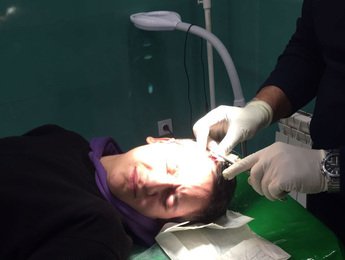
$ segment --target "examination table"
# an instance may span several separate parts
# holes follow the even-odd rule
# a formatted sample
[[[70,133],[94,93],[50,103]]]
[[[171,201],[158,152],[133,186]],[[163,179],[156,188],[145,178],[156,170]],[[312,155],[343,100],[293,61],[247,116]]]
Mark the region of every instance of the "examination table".
[[[238,177],[238,183],[234,199],[229,209],[254,218],[249,224],[250,227],[255,233],[277,245],[291,255],[291,259],[303,259],[307,260],[328,259],[344,260],[345,256],[343,248],[333,233],[296,201],[288,196],[286,200],[272,202],[259,195],[248,185],[246,173]],[[155,260],[162,259],[169,259],[157,244],[148,249],[136,245],[130,258],[137,260],[140,253],[140,259],[150,259]]]

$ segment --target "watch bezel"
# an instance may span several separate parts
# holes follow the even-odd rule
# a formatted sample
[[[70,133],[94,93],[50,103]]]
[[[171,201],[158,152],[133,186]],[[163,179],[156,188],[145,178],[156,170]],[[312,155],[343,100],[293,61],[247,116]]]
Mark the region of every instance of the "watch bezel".
[[[323,159],[321,163],[321,170],[322,174],[324,174],[328,181],[328,191],[331,192],[338,192],[340,189],[340,165],[339,160],[340,154],[338,150],[330,150],[326,152],[326,156]],[[327,167],[330,163],[333,167],[334,168],[330,171],[328,167]]]
[[[323,160],[322,167],[323,172],[328,173],[326,174],[332,177],[340,177],[340,173],[339,156],[339,152],[328,152]],[[327,167],[330,163],[335,162],[334,166],[335,168],[331,170],[333,171],[329,171],[329,170]],[[336,173],[332,173],[335,171],[336,171]]]

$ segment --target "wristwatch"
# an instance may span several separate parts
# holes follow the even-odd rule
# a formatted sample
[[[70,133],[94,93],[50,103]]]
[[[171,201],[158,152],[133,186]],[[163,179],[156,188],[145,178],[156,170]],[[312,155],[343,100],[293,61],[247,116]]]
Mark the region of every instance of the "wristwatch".
[[[324,158],[321,163],[321,172],[326,176],[328,187],[328,192],[339,192],[340,190],[340,170],[339,157],[340,155],[339,150],[334,149],[332,150],[327,150]]]

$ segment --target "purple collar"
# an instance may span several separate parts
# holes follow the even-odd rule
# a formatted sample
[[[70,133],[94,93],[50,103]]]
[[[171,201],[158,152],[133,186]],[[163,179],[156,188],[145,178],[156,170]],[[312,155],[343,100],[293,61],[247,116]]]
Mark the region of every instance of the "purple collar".
[[[156,220],[144,216],[126,204],[122,201],[116,198],[111,192],[107,184],[106,178],[107,174],[103,166],[100,161],[100,158],[103,156],[112,155],[122,153],[121,150],[114,140],[110,137],[100,137],[96,138],[93,138],[90,143],[91,151],[89,152],[89,156],[94,165],[96,169],[96,173],[95,176],[97,185],[100,191],[107,201],[111,203],[119,212],[121,214],[122,220],[131,231],[133,233],[141,240],[147,245],[150,246],[155,243],[154,237],[157,235],[161,227]]]

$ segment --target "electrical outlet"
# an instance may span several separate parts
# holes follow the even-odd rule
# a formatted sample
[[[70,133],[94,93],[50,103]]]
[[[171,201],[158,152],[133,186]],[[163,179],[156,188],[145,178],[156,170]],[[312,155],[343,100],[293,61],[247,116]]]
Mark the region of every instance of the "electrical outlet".
[[[166,119],[157,122],[158,128],[158,135],[161,136],[171,135],[173,132],[172,124],[172,120],[170,119]],[[168,126],[168,129],[164,129],[167,128]]]

